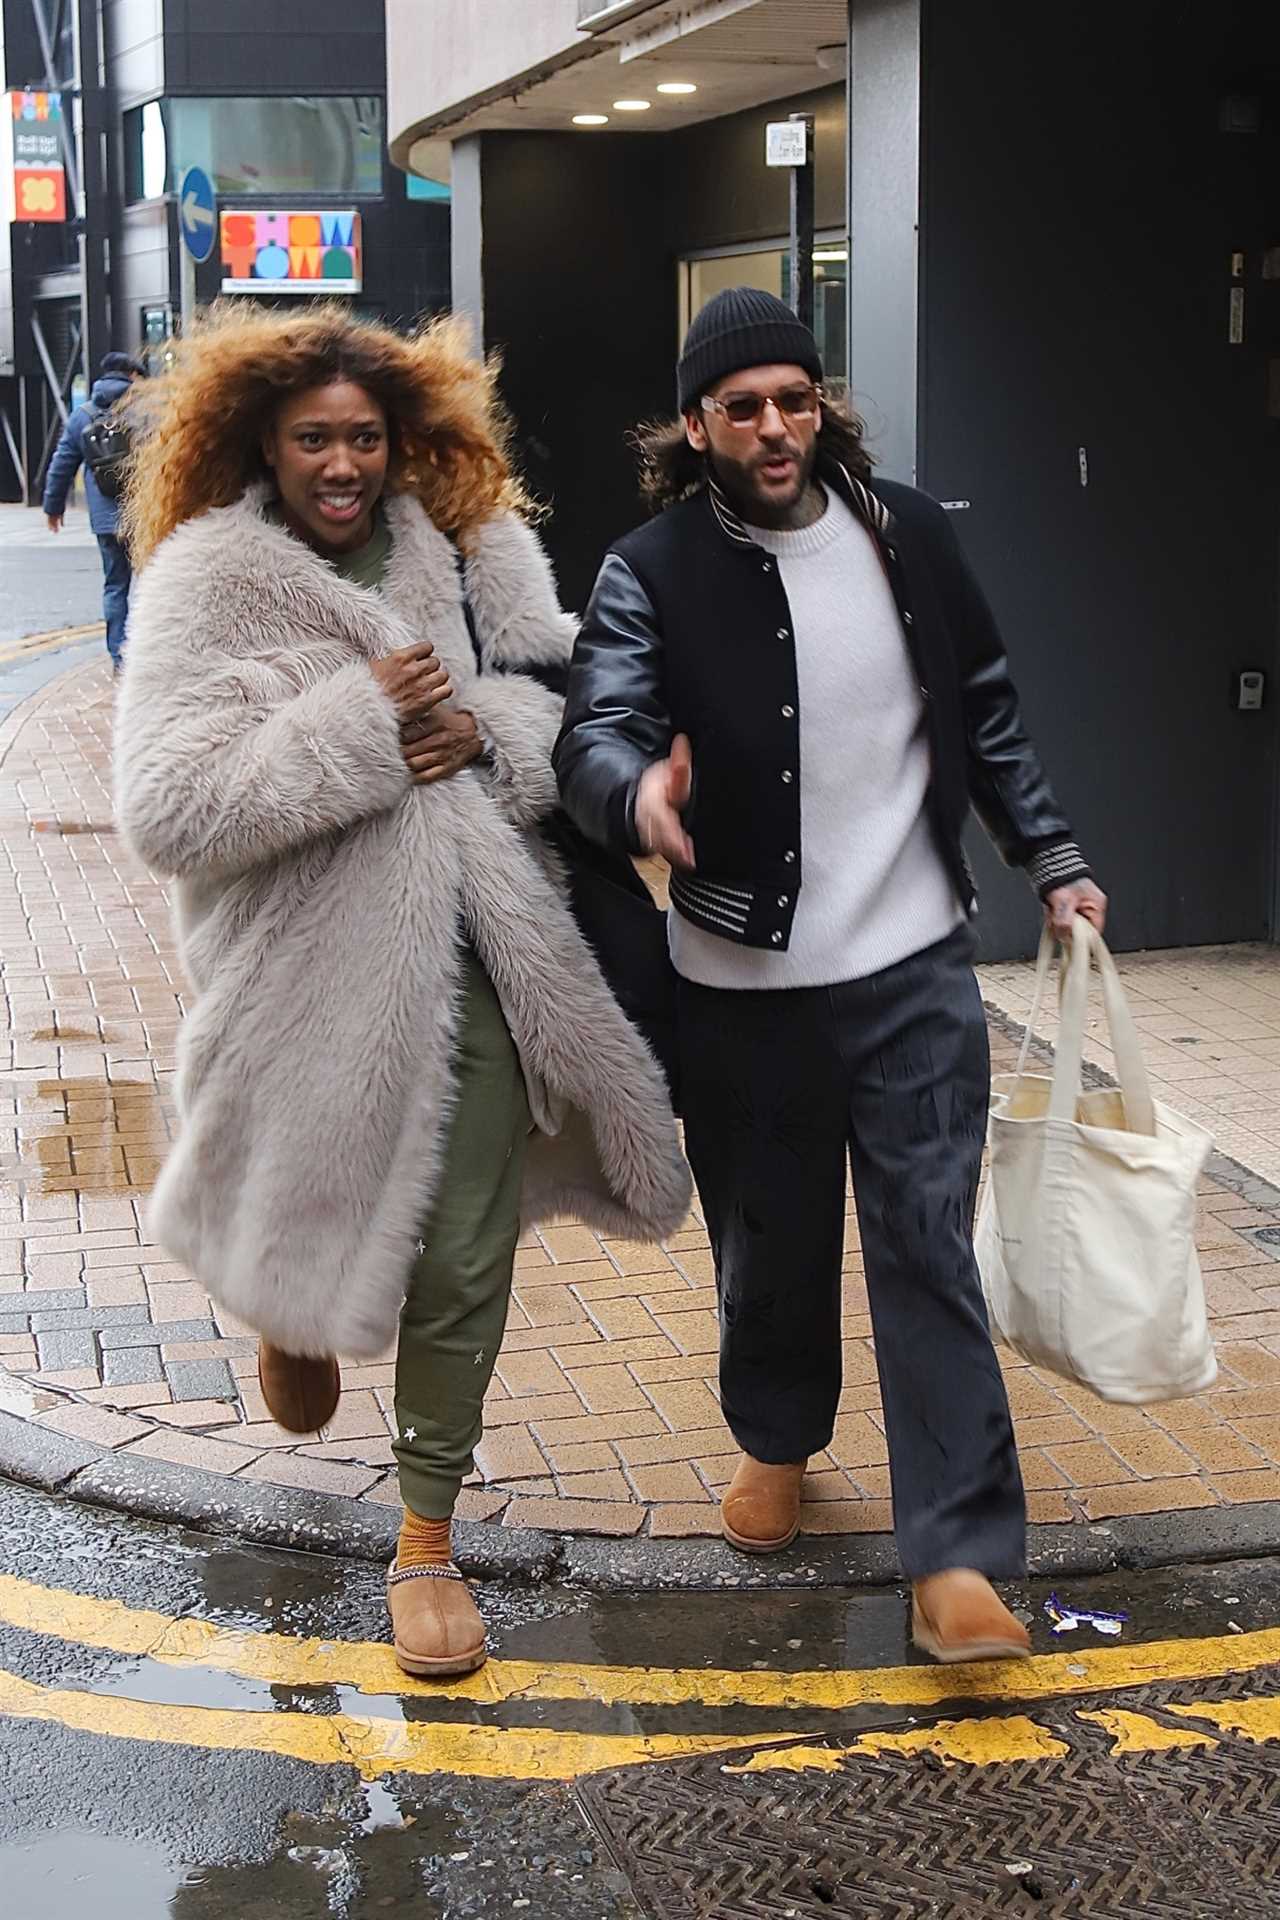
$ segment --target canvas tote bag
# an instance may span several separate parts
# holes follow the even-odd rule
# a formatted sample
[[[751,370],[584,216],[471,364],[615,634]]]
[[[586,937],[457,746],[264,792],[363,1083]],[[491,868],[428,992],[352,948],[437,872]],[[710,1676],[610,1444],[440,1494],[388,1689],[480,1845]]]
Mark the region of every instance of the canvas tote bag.
[[[994,1080],[989,1134],[990,1172],[976,1231],[976,1247],[993,1335],[1027,1360],[1088,1387],[1105,1400],[1138,1404],[1192,1395],[1212,1385],[1217,1373],[1194,1237],[1196,1188],[1213,1142],[1205,1130],[1152,1099],[1137,1034],[1116,968],[1100,935],[1078,916],[1064,960],[1060,1028],[1052,1079],[1024,1070],[1056,947],[1051,934],[1042,939],[1033,1008],[1016,1073]],[[1097,964],[1120,1088],[1082,1092],[1082,1058],[1093,962]]]

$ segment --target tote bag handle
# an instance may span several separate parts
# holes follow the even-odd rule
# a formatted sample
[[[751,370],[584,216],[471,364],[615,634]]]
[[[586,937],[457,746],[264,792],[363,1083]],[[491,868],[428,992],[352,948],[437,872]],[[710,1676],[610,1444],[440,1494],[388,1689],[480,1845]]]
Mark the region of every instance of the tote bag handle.
[[[1101,935],[1079,914],[1073,923],[1070,948],[1064,948],[1061,1016],[1049,1112],[1051,1117],[1074,1119],[1081,1093],[1084,1035],[1089,1001],[1091,964],[1096,960],[1102,983],[1103,999],[1129,1131],[1153,1137],[1156,1131],[1154,1107],[1139,1038],[1115,964]],[[1053,935],[1046,929],[1041,939],[1034,998],[1016,1070],[1018,1080],[1023,1079],[1057,944]]]

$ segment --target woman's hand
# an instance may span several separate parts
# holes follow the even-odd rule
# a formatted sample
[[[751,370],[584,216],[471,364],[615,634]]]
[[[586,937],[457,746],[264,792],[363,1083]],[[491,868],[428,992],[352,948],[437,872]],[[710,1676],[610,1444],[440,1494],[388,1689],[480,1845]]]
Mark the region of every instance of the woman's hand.
[[[453,776],[478,759],[484,753],[484,743],[474,718],[469,712],[437,706],[428,717],[407,722],[401,729],[402,748],[405,760],[415,784],[429,785]]]
[[[402,722],[413,722],[431,714],[453,693],[446,669],[437,660],[434,648],[430,642],[421,642],[370,662],[370,669],[381,688],[392,701]]]

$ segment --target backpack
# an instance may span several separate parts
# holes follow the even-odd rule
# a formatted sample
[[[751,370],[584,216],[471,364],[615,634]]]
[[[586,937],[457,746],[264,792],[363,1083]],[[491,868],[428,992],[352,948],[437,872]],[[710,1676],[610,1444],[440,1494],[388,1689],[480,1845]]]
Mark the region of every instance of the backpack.
[[[83,436],[83,455],[85,464],[103,496],[116,501],[123,492],[127,466],[132,450],[131,430],[113,410],[103,410],[86,426]]]

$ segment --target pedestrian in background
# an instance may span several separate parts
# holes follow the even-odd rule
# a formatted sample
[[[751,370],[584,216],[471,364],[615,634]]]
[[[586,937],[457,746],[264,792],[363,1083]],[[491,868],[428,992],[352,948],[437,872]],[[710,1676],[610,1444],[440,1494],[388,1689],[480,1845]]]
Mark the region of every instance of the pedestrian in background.
[[[49,465],[42,504],[50,532],[61,532],[70,490],[82,465],[85,471],[85,490],[91,528],[98,541],[104,577],[103,606],[107,646],[114,672],[120,672],[125,644],[132,564],[126,547],[119,538],[120,501],[117,490],[124,478],[119,458],[100,464],[95,457],[91,429],[99,425],[129,390],[132,381],[145,375],[143,364],[127,355],[114,352],[105,355],[87,403],[75,409],[69,416]]]
[[[688,1148],[712,1240],[721,1305],[721,1406],[744,1456],[721,1505],[725,1536],[746,1552],[775,1552],[796,1537],[807,1460],[831,1443],[841,1390],[841,1290],[847,1155],[851,1161],[886,1428],[899,1553],[913,1588],[916,1643],[943,1660],[1025,1654],[1030,1641],[989,1584],[1025,1568],[1025,1503],[1005,1387],[988,1332],[971,1237],[989,1094],[989,1053],[968,922],[976,901],[960,838],[972,802],[1007,860],[1025,868],[1059,933],[1081,912],[1101,927],[1105,906],[1027,737],[999,634],[941,507],[911,488],[874,479],[858,422],[827,403],[815,337],[771,294],[739,287],[720,294],[693,320],[678,368],[679,417],[641,435],[655,520],[618,542],[605,560],[578,642],[556,762],[566,803],[581,828],[612,847],[662,854],[672,865],[670,940],[678,976],[680,1081]]]
[[[626,1237],[661,1239],[684,1219],[691,1190],[660,1068],[618,1008],[571,915],[538,829],[558,798],[551,763],[573,633],[506,455],[489,375],[451,322],[407,338],[324,305],[296,317],[236,307],[213,314],[143,395],[126,521],[140,572],[116,728],[118,820],[149,866],[173,879],[182,953],[195,998],[181,1038],[178,1137],[151,1204],[151,1231],[227,1309],[259,1331],[261,1389],[276,1420],[294,1432],[323,1428],[339,1402],[338,1353],[373,1359],[396,1342],[395,1447],[405,1511],[388,1592],[398,1658],[412,1674],[469,1672],[485,1659],[484,1626],[451,1558],[450,1518],[481,1432],[483,1402],[502,1338],[520,1223],[569,1214]]]

